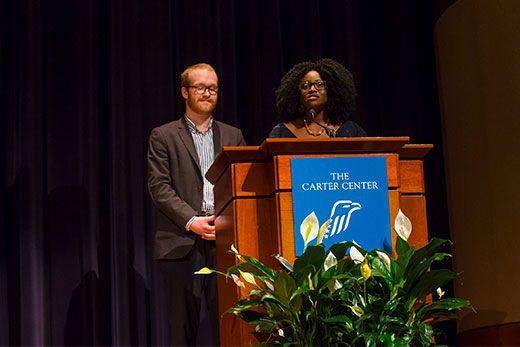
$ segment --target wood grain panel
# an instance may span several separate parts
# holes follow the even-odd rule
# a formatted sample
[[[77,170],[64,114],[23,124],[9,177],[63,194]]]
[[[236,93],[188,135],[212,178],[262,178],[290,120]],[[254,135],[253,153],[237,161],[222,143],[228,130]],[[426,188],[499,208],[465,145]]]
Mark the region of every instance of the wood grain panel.
[[[400,196],[398,191],[396,190],[389,190],[388,194],[389,198],[390,218],[389,222],[390,224],[390,228],[392,243],[393,257],[396,258],[396,254],[395,250],[396,240],[397,235],[394,230],[394,221],[400,208]]]
[[[280,192],[276,194],[279,216],[279,230],[281,242],[280,245],[280,254],[285,258],[291,262],[294,262],[295,257],[294,224],[292,192]]]
[[[217,239],[217,269],[225,273],[229,267],[236,264],[236,257],[228,251],[233,243],[240,253],[255,257],[271,268],[279,267],[278,262],[271,255],[278,253],[279,246],[277,227],[276,201],[274,197],[237,199],[227,206],[216,219]],[[234,302],[247,294],[251,288],[238,288],[233,281],[226,281],[223,276],[219,276],[218,282],[221,346],[247,346],[253,344],[256,340],[253,334],[255,326],[245,323],[231,314],[222,314],[228,309],[233,306]]]
[[[402,193],[425,193],[425,188],[423,170],[423,162],[419,160],[399,160],[400,180],[400,186],[399,191]]]
[[[233,191],[234,196],[241,197],[266,196],[273,194],[275,189],[274,178],[273,161],[268,162],[240,163],[232,164],[234,172]]]
[[[433,144],[405,144],[402,149],[398,152],[400,158],[403,159],[422,159],[434,148]]]
[[[328,139],[318,138],[268,138],[260,146],[264,152],[269,155],[293,154],[333,154],[335,155],[361,153],[396,153],[402,150],[403,146],[410,140],[409,137],[371,137],[363,138],[332,138]]]
[[[232,166],[229,166],[224,172],[217,180],[214,184],[215,208],[216,215],[220,214],[220,213],[230,202],[233,197],[233,193],[232,172]]]
[[[228,308],[232,306],[240,294],[239,290],[233,281],[228,281],[222,276],[217,276],[218,292],[220,339],[221,346],[234,346],[245,345],[243,339],[243,335],[244,326],[240,319],[233,315],[229,314],[223,314]],[[231,266],[235,264],[235,257],[228,253],[229,245],[234,242],[235,234],[235,203],[230,203],[217,217],[215,223],[217,234],[216,262],[218,270],[224,272]]]

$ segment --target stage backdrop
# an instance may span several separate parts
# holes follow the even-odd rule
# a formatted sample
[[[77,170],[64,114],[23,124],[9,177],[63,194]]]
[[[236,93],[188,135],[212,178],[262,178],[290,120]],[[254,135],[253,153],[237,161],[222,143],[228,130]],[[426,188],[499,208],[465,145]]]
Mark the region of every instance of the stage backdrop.
[[[219,104],[214,117],[241,128],[249,144],[259,144],[278,121],[274,108],[274,92],[283,74],[298,62],[325,57],[335,58],[351,69],[358,86],[358,110],[351,116],[372,136],[409,135],[414,143],[433,143],[436,147],[426,160],[429,224],[431,233],[448,238],[440,125],[432,31],[436,10],[426,1],[321,1],[299,0],[262,1],[92,0],[15,0],[0,2],[0,153],[2,192],[0,196],[0,345],[165,345],[168,340],[157,273],[152,257],[154,210],[146,188],[146,153],[149,130],[182,115],[182,101],[179,90],[179,75],[186,65],[203,61],[214,65],[220,77]]]

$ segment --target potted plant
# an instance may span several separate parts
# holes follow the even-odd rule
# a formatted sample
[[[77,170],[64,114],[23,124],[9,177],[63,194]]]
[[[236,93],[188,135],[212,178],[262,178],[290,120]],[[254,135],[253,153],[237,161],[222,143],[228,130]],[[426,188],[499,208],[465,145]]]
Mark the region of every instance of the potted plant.
[[[279,270],[270,268],[254,258],[241,254],[232,245],[231,250],[240,262],[223,273],[205,268],[201,269],[198,274],[218,273],[234,280],[238,286],[250,288],[250,292],[227,311],[254,325],[262,345],[309,346],[368,346],[385,345],[390,346],[431,345],[436,334],[435,325],[442,321],[456,318],[456,310],[472,307],[469,301],[457,298],[445,298],[441,288],[457,277],[457,273],[447,269],[431,269],[432,264],[446,259],[451,254],[440,251],[449,240],[434,238],[424,247],[416,249],[407,243],[412,228],[409,220],[400,210],[394,223],[394,229],[398,236],[395,247],[395,260],[391,255],[379,250],[367,251],[354,242],[339,242],[326,250],[321,242],[329,221],[320,227],[314,212],[304,220],[301,227],[306,246],[302,255],[292,264],[279,255],[275,256],[282,266]],[[314,239],[318,240],[315,245],[307,246]]]

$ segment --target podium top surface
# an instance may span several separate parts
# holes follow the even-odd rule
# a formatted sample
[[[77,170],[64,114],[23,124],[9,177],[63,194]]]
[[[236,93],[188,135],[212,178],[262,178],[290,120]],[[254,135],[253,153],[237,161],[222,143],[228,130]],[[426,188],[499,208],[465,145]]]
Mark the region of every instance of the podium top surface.
[[[259,146],[225,146],[222,151],[216,158],[213,164],[207,172],[206,176],[210,182],[215,182],[218,178],[231,163],[242,162],[260,162],[270,160],[273,156],[280,155],[303,155],[307,154],[312,155],[321,154],[328,155],[333,154],[394,153],[398,153],[400,157],[408,159],[418,158],[422,158],[434,147],[431,145],[424,145],[408,144],[410,137],[361,137],[359,138],[341,138],[321,139],[307,138],[303,139],[299,138],[268,138]]]

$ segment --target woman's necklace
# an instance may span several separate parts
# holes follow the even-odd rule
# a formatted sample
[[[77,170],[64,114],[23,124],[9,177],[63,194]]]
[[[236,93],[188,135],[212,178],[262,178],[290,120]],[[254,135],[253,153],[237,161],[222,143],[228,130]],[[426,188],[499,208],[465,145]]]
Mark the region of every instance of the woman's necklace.
[[[315,137],[319,136],[324,132],[325,128],[322,128],[320,131],[316,132],[312,131],[309,126],[306,119],[305,118],[303,119],[305,128],[308,134]],[[328,120],[327,123],[325,125],[326,128],[328,125]]]

